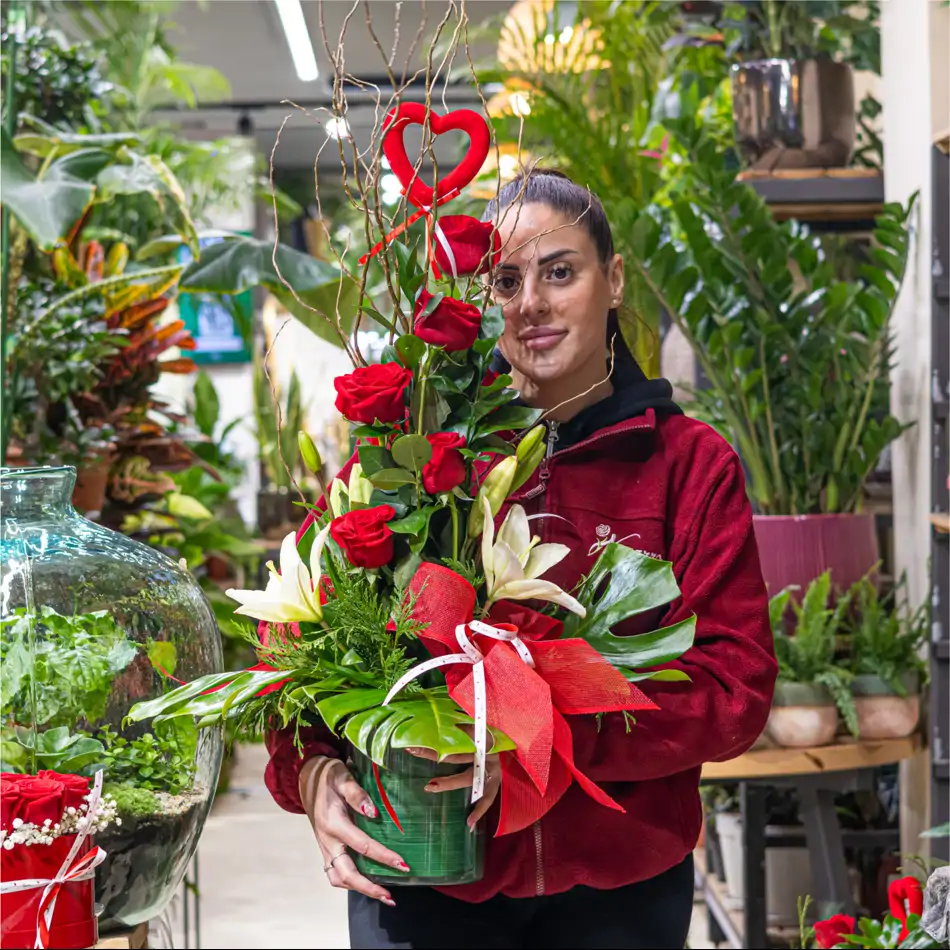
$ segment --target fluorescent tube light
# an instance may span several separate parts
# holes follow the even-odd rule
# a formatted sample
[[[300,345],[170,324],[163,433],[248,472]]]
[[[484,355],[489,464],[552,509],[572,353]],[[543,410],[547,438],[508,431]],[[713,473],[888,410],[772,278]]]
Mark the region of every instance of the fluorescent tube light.
[[[318,68],[313,47],[302,9],[300,0],[275,0],[276,6],[298,78],[305,82],[316,80],[318,76]]]

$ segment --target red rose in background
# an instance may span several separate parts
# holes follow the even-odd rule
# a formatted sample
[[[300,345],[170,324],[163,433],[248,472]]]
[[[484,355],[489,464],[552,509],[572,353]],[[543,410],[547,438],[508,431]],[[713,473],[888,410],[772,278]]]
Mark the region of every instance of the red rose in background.
[[[90,779],[80,776],[69,774],[63,774],[48,770],[40,770],[37,774],[37,779],[46,779],[57,781],[64,786],[63,809],[71,807],[77,808],[85,802],[90,790]]]
[[[402,421],[406,414],[406,393],[412,379],[412,371],[394,363],[388,363],[356,368],[352,373],[337,377],[333,382],[338,395],[334,405],[349,421],[372,425],[376,422],[389,423]]]
[[[17,817],[20,804],[18,781],[22,776],[12,773],[1,773],[0,778],[0,829],[11,833],[13,819]]]
[[[490,222],[482,222],[468,215],[451,215],[438,218],[438,225],[451,250],[455,265],[453,269],[448,253],[437,237],[435,243],[437,264],[446,274],[460,276],[486,272],[491,267],[494,255],[500,250],[500,238]]]
[[[450,491],[462,483],[466,475],[464,458],[459,450],[465,446],[466,442],[465,438],[453,432],[445,432],[427,436],[433,450],[432,458],[422,469],[423,484],[427,492],[433,495]]]
[[[394,537],[386,522],[392,520],[395,514],[393,507],[387,504],[380,506],[352,511],[331,521],[330,535],[343,550],[351,564],[355,566],[370,569],[381,567],[392,559],[394,552]]]
[[[26,822],[41,826],[47,819],[54,823],[60,820],[64,811],[64,798],[65,788],[61,781],[45,778],[37,778],[25,775],[18,783],[20,801],[17,816]]]
[[[493,370],[490,369],[486,371],[480,385],[484,387],[490,386],[498,379],[501,374]]]
[[[854,933],[855,920],[852,916],[837,914],[825,920],[817,922],[814,926],[815,935],[817,946],[823,950],[829,950],[844,942],[845,935]]]
[[[477,339],[482,317],[481,311],[474,305],[445,296],[432,312],[424,316],[422,314],[433,295],[424,289],[416,301],[414,331],[415,335],[430,345],[442,347],[448,351],[458,351],[470,348]]]
[[[905,940],[908,935],[907,919],[909,915],[915,915],[919,917],[923,911],[923,892],[920,882],[911,875],[892,882],[888,888],[888,894],[889,908],[891,915],[902,923],[902,928],[898,942]]]

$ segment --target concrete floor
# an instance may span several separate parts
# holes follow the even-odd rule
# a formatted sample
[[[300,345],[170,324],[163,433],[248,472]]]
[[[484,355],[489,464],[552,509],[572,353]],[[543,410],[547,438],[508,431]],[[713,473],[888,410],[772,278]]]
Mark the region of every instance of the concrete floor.
[[[274,805],[261,780],[267,755],[262,746],[247,746],[240,749],[230,791],[217,801],[203,833],[199,850],[200,936],[202,950],[294,950],[348,947],[345,892],[328,886],[309,824],[303,816],[290,815]],[[175,948],[197,947],[193,936],[185,943],[180,896],[171,909],[169,917]],[[696,906],[689,946],[695,950],[712,946],[705,938],[705,912],[701,905]],[[155,946],[172,944],[155,940]]]

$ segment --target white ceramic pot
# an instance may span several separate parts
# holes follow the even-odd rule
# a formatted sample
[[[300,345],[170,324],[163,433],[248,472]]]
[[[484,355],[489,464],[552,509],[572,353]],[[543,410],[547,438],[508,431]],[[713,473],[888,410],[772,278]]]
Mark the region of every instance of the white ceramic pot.
[[[830,692],[825,687],[812,684],[778,682],[766,730],[770,738],[780,747],[801,748],[825,745],[833,741],[837,730],[838,712]]]
[[[902,738],[912,734],[919,723],[920,707],[918,692],[919,680],[916,674],[910,673],[901,678],[905,695],[898,695],[892,686],[880,677],[873,675],[859,675],[855,677],[852,686],[859,727],[859,737],[864,740],[876,740]]]

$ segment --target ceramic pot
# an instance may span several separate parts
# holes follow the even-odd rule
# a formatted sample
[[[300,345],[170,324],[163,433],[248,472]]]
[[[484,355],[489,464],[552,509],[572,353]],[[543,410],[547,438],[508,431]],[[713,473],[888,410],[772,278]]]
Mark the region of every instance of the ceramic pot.
[[[863,740],[874,740],[903,738],[912,734],[917,727],[920,715],[919,690],[919,678],[916,673],[908,673],[901,678],[906,695],[899,695],[890,684],[877,675],[857,675],[852,685],[858,721],[859,737]]]
[[[838,711],[831,694],[825,687],[815,684],[778,682],[766,730],[772,740],[781,747],[804,748],[825,745],[832,742],[837,731]]]

